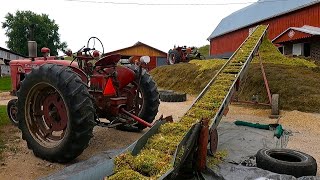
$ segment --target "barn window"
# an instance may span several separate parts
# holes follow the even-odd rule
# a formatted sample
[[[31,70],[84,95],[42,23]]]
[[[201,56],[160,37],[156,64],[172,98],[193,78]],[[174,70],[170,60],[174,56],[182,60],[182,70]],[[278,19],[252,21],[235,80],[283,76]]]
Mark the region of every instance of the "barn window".
[[[303,46],[304,48],[303,43],[299,43],[297,44],[293,44],[293,50],[292,54],[298,56],[302,55],[303,51]]]

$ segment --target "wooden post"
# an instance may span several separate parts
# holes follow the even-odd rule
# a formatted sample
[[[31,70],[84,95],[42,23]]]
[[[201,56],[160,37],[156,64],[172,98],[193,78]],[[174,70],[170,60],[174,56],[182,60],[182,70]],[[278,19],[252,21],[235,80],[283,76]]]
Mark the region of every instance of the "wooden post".
[[[209,136],[209,129],[208,122],[209,124],[209,119],[203,119],[201,122],[201,128],[200,133],[198,146],[198,150],[197,155],[198,153],[197,160],[197,165],[198,171],[204,171],[206,167],[206,166],[207,148]]]

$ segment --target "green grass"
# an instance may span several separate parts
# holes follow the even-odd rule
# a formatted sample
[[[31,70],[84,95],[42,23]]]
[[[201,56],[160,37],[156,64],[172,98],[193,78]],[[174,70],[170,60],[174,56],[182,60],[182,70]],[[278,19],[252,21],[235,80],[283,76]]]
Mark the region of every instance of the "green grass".
[[[209,51],[210,45],[206,45],[199,47],[198,50],[202,56],[203,55],[207,57],[208,55],[209,57]]]
[[[6,108],[6,106],[2,105],[0,105],[0,129],[5,125],[9,124],[10,123],[9,119],[7,115]],[[3,150],[7,147],[4,145],[4,141],[2,135],[3,134],[0,134],[0,162],[3,159],[2,154]]]
[[[10,121],[7,115],[6,107],[8,107],[4,105],[0,105],[0,128],[4,125],[6,125],[10,123]]]
[[[0,77],[0,92],[6,91],[10,91],[11,89],[11,77]]]

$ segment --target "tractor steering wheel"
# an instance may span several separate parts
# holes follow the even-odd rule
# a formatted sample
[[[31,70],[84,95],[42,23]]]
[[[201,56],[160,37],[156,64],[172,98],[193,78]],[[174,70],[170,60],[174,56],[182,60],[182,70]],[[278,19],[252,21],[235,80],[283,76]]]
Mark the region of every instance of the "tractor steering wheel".
[[[104,48],[103,44],[99,38],[95,37],[90,37],[88,40],[87,44],[87,48],[90,49],[89,54],[90,56],[94,58],[94,54],[93,56],[92,53],[94,51],[97,51],[101,54],[99,55],[103,55],[104,53]],[[96,40],[100,43],[100,48],[99,46],[97,50],[96,48]],[[101,50],[103,51],[100,51]]]

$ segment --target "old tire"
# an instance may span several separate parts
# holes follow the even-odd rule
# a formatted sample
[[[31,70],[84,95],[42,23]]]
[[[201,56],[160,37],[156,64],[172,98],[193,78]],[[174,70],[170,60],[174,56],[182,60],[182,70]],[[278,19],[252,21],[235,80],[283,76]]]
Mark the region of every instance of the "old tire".
[[[170,94],[175,92],[172,90],[158,90],[159,94],[162,95],[160,94],[165,94],[169,93]]]
[[[268,149],[264,148],[266,149],[262,149],[257,152],[256,157],[257,167],[273,172],[277,173],[282,174],[292,175],[296,177],[307,176],[315,176],[317,171],[317,166],[316,161],[313,157],[309,155],[295,150],[287,149]]]
[[[82,82],[79,76],[67,67],[53,64],[46,64],[35,68],[28,74],[26,74],[25,78],[21,83],[21,87],[18,92],[18,100],[17,104],[18,110],[17,118],[19,122],[19,127],[22,132],[22,137],[27,143],[29,149],[31,149],[36,156],[52,162],[67,162],[72,160],[79,156],[88,145],[91,138],[94,125],[94,118],[95,110],[89,93],[87,85]]]
[[[176,50],[171,50],[170,52],[169,50],[167,64],[170,65],[179,63],[181,59],[179,52]]]
[[[280,114],[279,107],[279,94],[274,94],[272,95],[271,110],[271,115],[276,116]]]
[[[183,102],[187,100],[186,93],[162,93],[164,94],[160,94],[160,100],[164,102]]]
[[[155,82],[150,75],[145,69],[142,69],[141,79],[140,83],[139,92],[139,98],[142,102],[139,106],[139,112],[134,114],[149,123],[152,123],[155,118],[156,114],[157,115],[160,102],[159,99],[159,93],[157,89],[157,86]],[[120,125],[116,127],[117,129],[125,131],[140,131],[146,128],[147,127],[135,122],[133,126],[129,125]],[[132,69],[136,74],[135,84],[138,84],[139,80],[138,77],[139,69],[137,66],[131,65],[133,66],[128,66],[128,68]],[[130,111],[130,108],[126,110]]]
[[[19,122],[17,119],[17,107],[16,105],[17,99],[12,99],[8,102],[7,107],[7,112],[9,119],[14,126],[18,126],[18,122]]]

